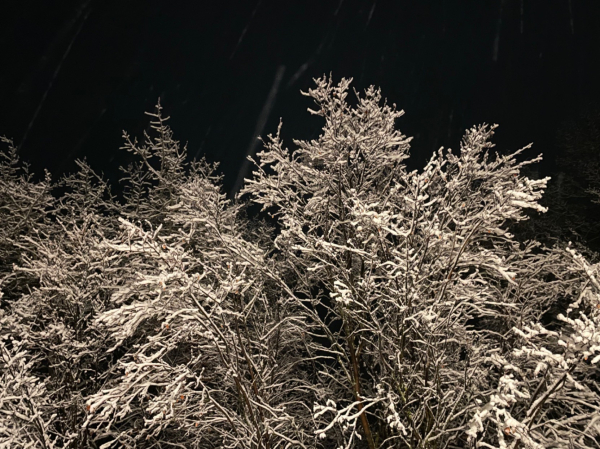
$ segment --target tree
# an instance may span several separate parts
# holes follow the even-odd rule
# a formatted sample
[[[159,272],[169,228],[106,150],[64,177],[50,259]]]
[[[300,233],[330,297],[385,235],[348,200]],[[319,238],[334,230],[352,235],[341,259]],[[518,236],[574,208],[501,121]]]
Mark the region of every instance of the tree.
[[[105,308],[110,290],[107,286],[120,276],[119,270],[107,265],[107,252],[99,249],[99,241],[114,234],[116,218],[110,219],[116,208],[105,181],[93,172],[85,162],[78,161],[79,173],[63,178],[58,185],[65,191],[46,208],[45,227],[31,225],[31,230],[20,235],[16,247],[22,251],[19,264],[15,265],[14,273],[31,280],[26,286],[29,291],[9,301],[7,314],[0,316],[4,342],[5,374],[15,386],[13,396],[7,393],[0,409],[7,412],[7,422],[12,419],[18,435],[28,435],[42,447],[85,447],[86,435],[80,430],[84,414],[83,397],[97,390],[102,371],[111,362],[106,359],[103,337],[90,327],[91,319]],[[28,414],[15,412],[15,401],[38,406]],[[16,447],[15,434],[10,432],[0,438],[1,443]],[[21,399],[17,399],[16,384],[22,389]],[[49,191],[58,186],[48,186]]]
[[[332,79],[320,78],[308,93],[318,106],[311,113],[325,118],[323,132],[316,141],[293,140],[298,148],[292,153],[282,146],[280,130],[265,143],[266,149],[258,154],[257,169],[242,191],[278,219],[281,230],[274,243],[283,254],[283,264],[294,276],[291,285],[299,305],[304,305],[305,318],[320,324],[320,336],[308,346],[319,365],[320,397],[314,408],[315,416],[329,416],[329,423],[315,432],[331,447],[465,447],[469,442],[480,447],[540,447],[555,439],[560,447],[587,447],[598,439],[597,412],[598,388],[585,374],[590,370],[587,357],[597,352],[598,310],[570,322],[565,316],[561,332],[586,346],[587,354],[555,346],[549,350],[534,341],[558,335],[544,329],[540,322],[549,306],[564,296],[575,305],[588,295],[592,304],[598,305],[598,294],[591,280],[597,267],[582,268],[564,251],[551,251],[532,241],[519,243],[509,231],[511,224],[526,219],[525,209],[546,212],[538,203],[548,179],[532,180],[519,173],[524,166],[539,161],[540,157],[518,163],[515,157],[529,147],[504,156],[491,154],[493,128],[485,125],[467,130],[458,154],[440,149],[421,171],[407,172],[402,161],[408,157],[409,140],[395,129],[395,120],[404,113],[380,102],[381,92],[371,86],[352,108],[346,101],[350,79],[333,86]],[[573,405],[580,387],[586,404],[574,412]],[[586,327],[584,341],[576,337],[578,326]],[[520,414],[511,415],[508,408],[518,403]],[[531,372],[527,367],[538,357],[540,365]],[[568,278],[584,269],[586,276]],[[571,407],[566,419],[556,417]],[[529,407],[519,402],[532,397]],[[535,377],[544,369],[545,378]],[[498,384],[502,398],[494,390]]]
[[[4,302],[16,297],[25,291],[25,287],[31,280],[13,271],[13,264],[20,262],[22,253],[27,254],[30,249],[21,237],[31,235],[35,232],[42,232],[49,224],[48,210],[53,206],[54,200],[51,194],[51,177],[47,171],[43,179],[36,182],[33,175],[29,170],[29,166],[21,161],[16,148],[11,140],[5,137],[0,137],[0,142],[8,147],[0,152],[0,219],[2,223],[0,230],[0,287],[3,293]]]
[[[96,316],[95,327],[110,335],[114,343],[108,352],[122,351],[123,355],[103,386],[86,400],[87,418],[83,425],[103,447],[165,447],[171,443],[190,448],[228,447],[251,448],[310,447],[310,406],[314,386],[309,384],[303,364],[305,322],[294,315],[294,305],[263,272],[276,273],[265,251],[243,237],[239,207],[230,205],[221,191],[213,166],[201,161],[187,168],[184,151],[174,142],[158,107],[152,123],[158,135],[155,139],[146,136],[146,145],[142,147],[128,140],[127,148],[142,159],[137,171],[155,187],[135,197],[143,200],[130,217],[140,217],[134,222],[121,218],[121,233],[99,245],[112,252],[111,260],[129,268],[111,297],[112,307]],[[161,170],[152,167],[152,156],[156,157]]]

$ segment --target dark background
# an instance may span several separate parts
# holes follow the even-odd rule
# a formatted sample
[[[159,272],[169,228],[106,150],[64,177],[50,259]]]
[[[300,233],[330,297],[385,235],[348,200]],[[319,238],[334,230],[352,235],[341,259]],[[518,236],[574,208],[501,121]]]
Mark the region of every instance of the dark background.
[[[354,1],[350,0],[312,1],[270,0],[227,1],[85,0],[42,1],[22,0],[1,6],[0,48],[3,54],[0,75],[0,134],[13,139],[36,173],[46,168],[56,177],[75,168],[74,159],[86,157],[92,166],[114,181],[123,162],[122,129],[139,138],[149,122],[143,112],[152,110],[159,96],[177,139],[188,143],[189,158],[205,155],[209,161],[220,161],[227,193],[235,190],[245,156],[259,149],[255,136],[275,132],[280,116],[283,120],[283,136],[292,148],[291,138],[315,138],[323,123],[305,111],[312,103],[298,92],[313,86],[312,78],[331,73],[336,81],[343,77],[354,77],[354,87],[361,90],[372,84],[381,87],[383,96],[407,113],[397,124],[406,135],[414,136],[411,165],[419,166],[440,146],[457,148],[464,129],[483,122],[501,124],[495,140],[499,148],[516,149],[534,141],[528,156],[545,153],[540,172],[551,174],[562,151],[557,132],[596,110],[600,99],[600,2],[592,0]]]

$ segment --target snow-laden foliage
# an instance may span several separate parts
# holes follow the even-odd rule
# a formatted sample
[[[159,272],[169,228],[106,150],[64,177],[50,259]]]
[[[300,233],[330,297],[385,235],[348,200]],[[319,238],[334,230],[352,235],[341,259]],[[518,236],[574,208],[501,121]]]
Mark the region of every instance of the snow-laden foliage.
[[[112,335],[109,352],[124,352],[105,384],[86,400],[87,417],[82,426],[104,447],[165,447],[174,442],[186,448],[220,447],[241,448],[263,447],[267,448],[306,447],[313,437],[309,429],[313,386],[308,381],[303,361],[305,322],[291,313],[293,304],[276,285],[261,273],[265,270],[274,273],[275,269],[263,250],[242,237],[238,207],[231,206],[221,192],[212,167],[204,162],[193,164],[189,176],[185,175],[184,152],[176,145],[163,145],[165,136],[171,136],[157,112],[154,123],[160,136],[154,145],[165,150],[157,156],[180,162],[181,166],[162,172],[152,169],[145,149],[132,144],[129,149],[141,157],[158,187],[152,194],[165,200],[153,207],[164,217],[156,228],[149,220],[134,222],[120,218],[121,233],[112,239],[107,239],[99,246],[112,253],[111,260],[132,268],[111,295],[111,308],[96,316],[95,327]]]
[[[21,263],[13,268],[14,273],[26,275],[35,282],[28,286],[30,291],[9,301],[7,311],[0,318],[4,338],[12,340],[13,353],[16,348],[20,366],[27,366],[22,375],[33,380],[21,380],[39,393],[40,412],[53,418],[42,427],[36,425],[33,432],[40,438],[47,433],[53,444],[46,442],[44,447],[77,447],[85,442],[86,437],[80,429],[83,418],[83,396],[97,390],[102,373],[108,362],[105,355],[105,345],[100,335],[89,326],[93,317],[104,309],[110,292],[109,285],[120,276],[118,269],[107,266],[107,252],[98,246],[105,236],[111,234],[110,215],[115,206],[106,197],[107,184],[83,162],[79,162],[79,172],[63,179],[60,184],[64,191],[63,195],[48,208],[47,213],[51,220],[46,226],[20,236]],[[40,379],[40,388],[36,388],[35,378]],[[5,357],[9,357],[10,351],[6,348]]]
[[[30,236],[37,232],[41,232],[48,227],[48,210],[55,202],[50,192],[52,188],[50,174],[46,172],[44,178],[37,182],[33,180],[33,175],[29,170],[29,166],[20,160],[17,150],[12,141],[0,135],[0,143],[7,148],[0,151],[0,218],[1,222],[0,231],[0,285],[4,294],[4,300],[19,296],[26,289],[25,285],[33,281],[19,273],[15,273],[12,269],[14,264],[20,262],[22,253],[27,254],[31,249],[23,237]]]
[[[181,148],[179,142],[173,139],[173,132],[166,124],[170,117],[163,117],[161,104],[158,102],[155,113],[145,113],[151,118],[150,127],[152,135],[145,131],[142,145],[136,139],[132,139],[127,132],[122,133],[125,143],[121,149],[134,154],[138,158],[126,167],[119,167],[124,175],[120,181],[124,184],[125,204],[123,212],[126,218],[137,220],[147,220],[158,225],[168,218],[168,207],[176,201],[176,189],[186,175],[186,148]]]
[[[13,448],[54,447],[57,438],[51,439],[48,427],[55,421],[56,415],[49,413],[51,409],[47,392],[43,380],[31,374],[32,368],[36,362],[23,347],[21,343],[3,335],[0,339],[0,386],[0,448],[6,449]]]
[[[562,325],[554,331],[533,320],[512,329],[518,338],[513,345],[512,351],[505,355],[494,353],[488,360],[502,371],[502,376],[497,382],[496,390],[489,395],[485,404],[477,408],[467,432],[471,441],[477,440],[479,433],[484,431],[487,421],[493,423],[488,430],[497,433],[498,445],[485,447],[514,448],[521,447],[536,449],[552,447],[557,448],[587,448],[596,446],[600,438],[600,405],[598,391],[600,352],[600,284],[598,280],[598,266],[592,267],[576,252],[567,247],[566,251],[573,258],[563,266],[561,283],[572,300],[564,314],[558,314],[557,319]]]
[[[521,241],[510,232],[513,225],[546,210],[538,204],[548,179],[529,179],[523,170],[542,157],[520,161],[529,147],[511,153],[494,151],[491,140],[496,126],[477,126],[466,131],[458,151],[439,149],[421,170],[407,170],[410,140],[395,128],[403,112],[383,102],[379,90],[372,87],[348,100],[349,79],[335,85],[324,76],[306,93],[318,106],[308,111],[326,120],[321,136],[311,141],[296,140],[293,152],[284,147],[279,132],[269,136],[237,203],[226,200],[215,165],[200,161],[190,163],[158,106],[142,144],[126,135],[124,148],[135,160],[124,170],[124,201],[111,197],[109,185],[83,161],[78,172],[53,185],[49,178],[35,183],[10,143],[0,162],[0,248],[2,252],[0,301],[0,448],[237,448],[241,449],[326,448],[590,448],[600,444],[599,378],[600,352],[600,272],[570,245],[547,248],[535,241]],[[248,218],[243,200],[253,202],[270,214],[275,225]]]
[[[549,305],[577,290],[579,283],[565,292],[567,279],[555,283],[549,280],[555,268],[572,269],[564,260],[567,255],[548,252],[534,242],[519,243],[509,231],[511,224],[527,218],[526,210],[545,212],[538,202],[548,179],[532,180],[519,173],[522,167],[541,159],[517,162],[516,157],[529,147],[510,154],[492,154],[490,141],[495,127],[481,126],[467,130],[458,152],[440,149],[421,171],[408,172],[402,162],[407,156],[410,140],[395,130],[395,121],[403,112],[381,103],[380,91],[370,87],[353,107],[347,101],[348,79],[334,86],[331,79],[323,78],[306,94],[314,99],[318,108],[309,111],[326,119],[322,134],[313,141],[295,141],[296,151],[285,149],[278,133],[269,137],[264,151],[258,154],[257,169],[242,191],[280,220],[281,230],[274,243],[284,254],[284,264],[296,275],[294,287],[298,302],[309,302],[325,311],[318,316],[323,344],[311,346],[321,366],[322,398],[314,405],[315,416],[329,416],[330,424],[314,432],[320,437],[342,447],[464,447],[469,442],[480,447],[503,447],[509,439],[512,446],[547,444],[559,425],[547,414],[530,414],[528,427],[515,424],[507,409],[499,412],[496,388],[511,399],[504,399],[506,409],[528,396],[512,376],[509,355],[529,364],[542,351],[526,347],[516,352],[517,336],[533,345],[532,337],[520,330],[531,321],[537,324]],[[583,438],[593,420],[593,408],[579,414],[564,416],[567,434]],[[508,435],[481,421],[493,410],[500,425],[509,428]],[[551,396],[553,386],[543,384],[537,394]],[[587,390],[598,401],[598,387],[591,382]],[[589,335],[596,335],[597,327],[585,320]],[[567,401],[556,407],[562,411],[574,407]],[[491,398],[492,405],[483,410],[478,404]],[[506,372],[501,378],[497,367]]]

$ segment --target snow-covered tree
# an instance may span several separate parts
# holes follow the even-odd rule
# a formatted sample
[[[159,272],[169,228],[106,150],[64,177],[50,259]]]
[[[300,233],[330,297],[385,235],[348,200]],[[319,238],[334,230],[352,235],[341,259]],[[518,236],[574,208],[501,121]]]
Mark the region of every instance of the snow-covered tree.
[[[25,377],[39,380],[39,390],[33,380],[29,388],[39,393],[39,416],[31,422],[46,418],[44,429],[36,424],[32,432],[41,440],[43,430],[50,438],[43,447],[82,447],[87,437],[80,431],[84,414],[83,399],[86,394],[96,391],[102,372],[110,361],[106,359],[104,339],[90,325],[92,318],[105,308],[110,291],[106,285],[119,276],[118,270],[108,266],[107,251],[99,248],[99,243],[107,236],[114,235],[116,218],[111,216],[117,208],[107,190],[107,183],[92,171],[86,163],[80,161],[78,173],[66,177],[58,184],[65,192],[46,210],[49,220],[44,227],[35,227],[19,236],[20,262],[12,270],[33,280],[28,285],[28,292],[10,301],[6,312],[0,318],[4,338],[12,343],[5,348],[4,356],[8,359],[19,360],[19,368]],[[8,437],[4,442],[11,447],[19,447]],[[28,426],[22,421],[19,426]]]
[[[110,334],[113,343],[107,351],[123,353],[104,385],[86,400],[87,419],[82,425],[102,447],[167,447],[172,444],[190,448],[228,447],[233,448],[259,448],[311,447],[311,403],[314,387],[308,380],[304,352],[306,323],[293,313],[295,305],[264,272],[276,273],[265,251],[243,237],[239,206],[231,206],[220,189],[220,179],[214,175],[215,167],[203,161],[186,166],[184,150],[175,142],[158,108],[152,122],[158,136],[154,139],[146,136],[147,146],[142,147],[128,140],[128,148],[142,159],[138,172],[146,169],[148,173],[137,178],[153,182],[148,196],[140,195],[143,203],[130,217],[140,213],[146,220],[120,219],[122,232],[114,238],[105,240],[98,246],[112,252],[111,260],[130,269],[111,295],[111,307],[96,317],[95,328]],[[153,168],[151,156],[160,158],[162,170]]]
[[[143,141],[140,145],[136,138],[132,139],[127,132],[122,133],[125,143],[121,149],[135,155],[136,159],[126,167],[121,167],[124,176],[120,180],[124,185],[125,206],[124,211],[125,218],[161,224],[168,215],[168,207],[175,204],[177,196],[176,190],[186,176],[186,161],[187,149],[180,147],[180,143],[173,138],[173,132],[167,124],[169,117],[163,117],[162,108],[159,102],[154,113],[145,113],[151,118],[150,127],[152,135],[145,131]]]
[[[21,238],[42,231],[49,225],[48,209],[52,207],[54,200],[51,194],[52,185],[49,172],[45,172],[44,178],[39,181],[34,181],[34,176],[29,170],[29,166],[19,158],[17,149],[11,140],[0,136],[0,143],[7,147],[0,150],[0,219],[2,224],[0,228],[0,288],[4,295],[3,301],[8,301],[26,291],[26,286],[31,280],[19,273],[13,272],[13,264],[21,262],[21,254],[28,252],[30,248],[27,243]]]
[[[516,157],[528,147],[510,154],[492,154],[490,142],[495,126],[478,126],[467,131],[457,154],[439,149],[421,171],[408,172],[404,164],[411,141],[395,129],[395,120],[404,113],[381,102],[381,92],[371,86],[353,107],[346,100],[350,81],[343,79],[336,87],[329,78],[320,78],[308,93],[318,107],[308,111],[325,119],[323,133],[314,141],[295,140],[296,151],[285,149],[279,135],[270,135],[256,163],[257,169],[242,191],[278,219],[281,230],[274,243],[283,254],[285,268],[294,274],[292,288],[299,304],[305,305],[306,318],[320,324],[320,337],[308,346],[321,367],[319,371],[320,398],[314,407],[315,416],[328,416],[329,423],[315,432],[332,447],[400,447],[421,448],[464,447],[469,441],[479,447],[511,447],[547,444],[557,426],[552,415],[529,412],[527,425],[513,428],[507,411],[502,417],[494,404],[496,424],[510,428],[506,436],[482,420],[481,401],[496,398],[490,388],[498,388],[519,400],[527,397],[516,394],[518,382],[509,376],[513,357],[528,363],[542,350],[532,349],[534,333],[527,330],[530,322],[538,323],[550,305],[578,289],[564,280],[564,270],[572,270],[565,253],[550,252],[534,242],[518,242],[509,231],[511,224],[526,219],[525,209],[544,212],[538,202],[548,179],[530,180],[519,171],[541,157],[518,163]],[[564,421],[562,432],[588,445],[596,436],[587,432],[595,423],[595,408],[582,405],[576,419]],[[552,396],[557,388],[538,381],[537,397]],[[587,381],[586,400],[599,399],[596,383]],[[572,406],[565,396],[553,410],[562,412]],[[589,340],[599,332],[592,322],[585,321]],[[546,381],[569,378],[558,371]],[[550,280],[561,267],[561,281]],[[520,337],[530,345],[520,350]],[[598,348],[589,346],[590,357]],[[505,398],[504,408],[514,404]],[[549,407],[547,401],[533,405]]]

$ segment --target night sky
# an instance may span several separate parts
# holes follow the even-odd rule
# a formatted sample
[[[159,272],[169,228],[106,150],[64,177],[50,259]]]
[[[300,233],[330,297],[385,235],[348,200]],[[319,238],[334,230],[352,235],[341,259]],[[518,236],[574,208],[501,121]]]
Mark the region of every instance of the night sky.
[[[293,149],[292,138],[308,139],[317,137],[323,123],[305,111],[312,103],[298,91],[313,87],[312,78],[331,73],[335,80],[351,76],[358,91],[372,85],[381,86],[383,95],[407,114],[397,121],[401,132],[414,137],[411,165],[418,168],[440,146],[457,148],[464,129],[483,122],[500,124],[495,140],[499,148],[515,149],[534,141],[529,157],[542,151],[547,157],[540,170],[551,171],[558,152],[557,130],[600,105],[600,2],[592,0],[360,1],[345,0],[319,1],[264,0],[232,1],[78,0],[46,1],[22,0],[0,7],[0,47],[3,53],[0,74],[0,134],[13,139],[36,173],[46,168],[56,177],[75,169],[74,159],[86,157],[92,166],[114,180],[123,161],[122,130],[140,138],[149,121],[143,112],[152,110],[159,97],[177,139],[188,143],[188,155],[221,162],[225,192],[233,190],[247,152],[257,151],[256,136],[275,132],[281,116],[285,141]]]

